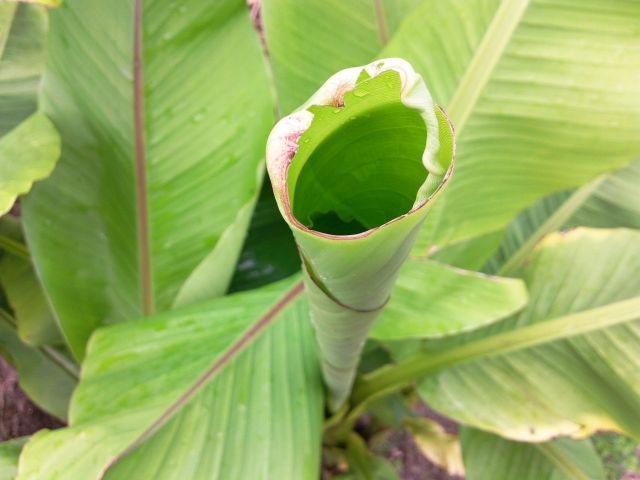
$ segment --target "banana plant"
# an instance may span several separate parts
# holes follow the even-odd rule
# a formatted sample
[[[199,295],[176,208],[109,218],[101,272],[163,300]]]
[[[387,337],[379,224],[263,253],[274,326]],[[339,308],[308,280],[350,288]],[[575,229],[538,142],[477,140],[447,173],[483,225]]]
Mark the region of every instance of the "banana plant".
[[[431,459],[473,479],[550,478],[604,478],[603,465],[588,437],[605,429],[640,441],[640,136],[640,4],[624,0],[308,0],[276,0],[203,2],[69,0],[0,4],[0,287],[0,353],[17,369],[22,387],[39,407],[67,421],[66,427],[0,445],[0,479],[238,479],[397,478],[396,467],[376,454],[376,439],[391,429],[403,429]],[[460,424],[460,434],[448,433],[418,415],[417,399]],[[373,431],[354,428],[364,414],[377,419]]]

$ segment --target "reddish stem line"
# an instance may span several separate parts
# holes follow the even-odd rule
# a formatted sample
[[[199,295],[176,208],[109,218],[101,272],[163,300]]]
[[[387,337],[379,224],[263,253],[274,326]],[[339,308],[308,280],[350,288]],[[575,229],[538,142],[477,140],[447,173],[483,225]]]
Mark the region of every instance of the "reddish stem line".
[[[143,0],[135,0],[134,7],[133,46],[133,103],[135,150],[136,198],[138,214],[138,234],[140,279],[143,313],[147,315],[153,313],[155,309],[153,296],[150,251],[149,226],[146,169],[145,129],[144,106],[143,46],[142,31]]]
[[[109,461],[99,474],[98,480],[103,479],[107,471],[121,459],[130,454],[147,440],[164,425],[217,374],[229,363],[259,334],[294,300],[304,291],[304,282],[299,281],[262,317],[245,333],[208,369],[142,433],[124,450]]]

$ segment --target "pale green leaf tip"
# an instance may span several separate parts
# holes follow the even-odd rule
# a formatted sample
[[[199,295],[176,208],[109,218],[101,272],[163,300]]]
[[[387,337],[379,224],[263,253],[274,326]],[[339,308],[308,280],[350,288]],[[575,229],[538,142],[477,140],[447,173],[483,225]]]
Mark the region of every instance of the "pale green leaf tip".
[[[7,213],[11,208],[16,198],[30,191],[34,182],[44,179],[50,175],[61,154],[61,140],[57,130],[49,118],[43,112],[36,112],[26,119],[0,139],[0,169],[4,173],[0,181],[0,215]]]

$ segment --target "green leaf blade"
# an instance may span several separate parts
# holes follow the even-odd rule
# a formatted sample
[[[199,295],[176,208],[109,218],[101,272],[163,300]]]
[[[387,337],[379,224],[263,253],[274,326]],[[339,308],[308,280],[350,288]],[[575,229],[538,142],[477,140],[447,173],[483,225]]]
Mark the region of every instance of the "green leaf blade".
[[[210,478],[212,469],[217,469],[222,477],[229,478],[240,472],[252,472],[260,478],[271,478],[268,473],[281,473],[287,479],[314,478],[319,468],[319,444],[322,415],[322,390],[306,305],[298,276],[261,289],[226,297],[98,331],[92,338],[83,370],[83,379],[75,395],[71,409],[71,428],[37,434],[26,448],[21,460],[20,478],[44,479],[64,475],[80,478],[130,478],[133,473],[146,476],[153,472],[161,478]],[[249,462],[241,456],[226,454],[251,445],[252,454],[270,464]],[[171,441],[174,435],[184,438],[184,428],[193,442],[187,445]],[[194,463],[192,447],[208,451]],[[165,458],[173,468],[162,469]],[[198,423],[198,434],[189,426]],[[283,455],[289,455],[289,461],[282,462]]]
[[[37,278],[29,257],[27,249],[23,242],[23,236],[20,222],[14,217],[9,214],[0,219],[0,237],[11,241],[16,247],[15,251],[7,250],[0,258],[0,283],[17,323],[17,332],[22,341],[32,346],[59,345],[63,342],[57,323],[51,311],[41,286]]]
[[[501,478],[518,478],[524,480],[534,480],[545,478],[556,480],[604,480],[605,476],[601,460],[589,440],[558,439],[547,443],[530,444],[510,441],[486,432],[469,428],[463,428],[461,436],[466,473],[468,480],[491,480]]]
[[[241,357],[198,395],[174,418],[141,447],[113,467],[105,478],[110,479],[142,478],[155,471],[154,478],[167,479],[249,478],[254,479],[316,479],[318,474],[321,436],[322,391],[315,349],[315,341],[308,318],[306,302],[298,302],[293,307],[296,318],[282,318]],[[251,461],[243,459],[239,451],[251,452]],[[180,443],[183,438],[189,438],[188,444]]]
[[[47,347],[36,348],[23,342],[17,333],[14,321],[8,316],[4,310],[0,310],[0,353],[18,372],[20,386],[33,402],[47,412],[61,419],[66,419],[71,395],[77,381],[77,372],[71,370],[66,366],[72,363],[60,353]]]
[[[17,474],[18,458],[24,444],[28,440],[28,436],[15,439],[0,443],[0,480],[13,480]]]
[[[601,321],[603,326],[580,334],[575,329],[571,338],[468,363],[429,377],[420,383],[419,391],[434,407],[463,422],[513,439],[541,441],[558,435],[585,436],[599,429],[620,431],[636,437],[640,434],[638,408],[640,395],[637,360],[640,356],[640,333],[636,316],[632,314],[629,321],[604,328],[607,318],[593,317],[590,321],[594,327]],[[531,303],[522,313],[503,325],[516,338],[519,327],[544,329],[547,318],[627,300],[640,294],[640,286],[636,272],[639,268],[638,232],[630,230],[597,230],[579,229],[569,233],[549,236],[536,251],[523,273],[531,294]],[[451,403],[452,397],[465,400]],[[470,389],[477,393],[470,396]]]
[[[435,100],[448,110],[456,98],[478,98],[464,106],[466,121],[456,125],[459,135],[456,177],[433,214],[438,218],[422,231],[416,247],[422,256],[433,243],[440,246],[502,229],[517,212],[552,192],[579,186],[599,175],[626,165],[637,156],[640,149],[636,132],[640,126],[639,82],[640,56],[637,51],[638,5],[633,2],[597,0],[556,3],[542,0],[531,0],[504,48],[483,49],[504,33],[490,28],[501,11],[521,2],[505,2],[500,10],[497,1],[426,1],[407,18],[382,54],[402,56],[414,64],[432,90]],[[477,84],[461,83],[477,62],[477,55],[498,58],[481,92],[472,92]]]
[[[293,0],[266,0],[261,3],[267,48],[273,70],[275,87],[281,113],[286,114],[296,108],[309,98],[321,85],[323,81],[335,72],[351,66],[370,62],[378,53],[387,41],[387,37],[395,32],[404,15],[415,8],[420,0],[386,0],[382,2],[367,0],[351,0],[347,2],[339,0],[308,0],[303,3]]]
[[[410,338],[440,337],[478,328],[506,317],[521,309],[528,301],[525,285],[521,280],[487,276],[473,272],[465,271],[427,260],[409,260],[401,270],[390,301],[371,331],[371,337],[380,340],[398,340]]]
[[[63,140],[63,155],[52,177],[35,190],[24,206],[26,232],[35,263],[74,355],[82,359],[88,335],[97,327],[136,318],[155,309],[164,311],[173,305],[179,293],[183,303],[224,291],[230,280],[242,242],[225,242],[217,256],[219,268],[211,268],[207,261],[224,237],[243,238],[250,217],[237,212],[251,210],[261,181],[263,146],[272,118],[272,102],[260,46],[242,0],[217,1],[214,9],[195,1],[181,4],[139,4],[141,15],[135,24],[131,5],[71,0],[52,12],[47,66],[41,103],[60,129]],[[203,293],[196,288],[206,283],[207,278],[221,286]],[[134,68],[134,51],[140,54],[141,68]],[[187,282],[198,271],[197,280]]]
[[[49,119],[43,113],[36,113],[0,139],[0,216],[9,210],[18,196],[28,192],[35,181],[44,179],[51,173],[60,154],[60,138],[55,128]]]
[[[5,135],[37,110],[36,96],[40,78],[44,68],[44,47],[48,24],[46,11],[42,7],[35,5],[18,4],[5,2],[0,7],[0,110],[2,114],[0,118],[0,136]]]

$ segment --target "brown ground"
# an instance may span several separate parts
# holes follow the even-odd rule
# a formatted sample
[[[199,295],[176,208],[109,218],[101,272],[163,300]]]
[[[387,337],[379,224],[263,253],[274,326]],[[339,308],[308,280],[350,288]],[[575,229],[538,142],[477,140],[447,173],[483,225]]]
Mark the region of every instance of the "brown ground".
[[[17,384],[17,375],[14,369],[0,357],[0,441],[31,434],[43,428],[58,428],[64,425],[61,421],[43,412],[30,401]]]
[[[400,430],[393,433],[389,438],[390,447],[385,454],[385,458],[389,460],[395,465],[399,466],[400,474],[402,480],[462,480],[462,478],[449,475],[446,471],[428,460],[424,456],[418,449],[410,433],[404,430]]]
[[[392,433],[388,438],[389,447],[384,453],[385,457],[398,467],[402,480],[463,480],[462,477],[452,476],[445,470],[427,459],[420,451],[415,443],[411,434],[405,430],[399,430]],[[414,408],[414,414],[429,418],[439,423],[447,433],[458,434],[458,424],[453,420],[438,413],[422,402],[418,402]]]

